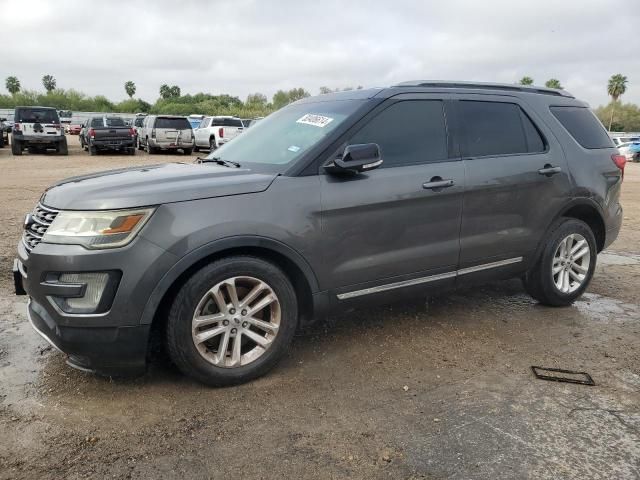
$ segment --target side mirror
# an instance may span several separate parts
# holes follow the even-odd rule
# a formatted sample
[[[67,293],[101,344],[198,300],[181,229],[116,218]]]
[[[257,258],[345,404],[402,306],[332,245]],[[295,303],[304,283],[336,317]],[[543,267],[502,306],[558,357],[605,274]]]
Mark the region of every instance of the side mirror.
[[[346,146],[341,157],[337,158],[330,164],[324,167],[327,172],[332,173],[342,173],[346,172],[359,173],[375,169],[379,167],[383,162],[381,155],[379,146],[373,142],[366,144],[356,144]]]

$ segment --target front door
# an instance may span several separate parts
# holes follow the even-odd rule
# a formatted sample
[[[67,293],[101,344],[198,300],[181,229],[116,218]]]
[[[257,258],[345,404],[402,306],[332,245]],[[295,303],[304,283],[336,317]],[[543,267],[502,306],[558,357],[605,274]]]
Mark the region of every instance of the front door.
[[[322,276],[340,299],[364,295],[383,290],[394,290],[416,285],[453,283],[459,255],[459,234],[464,186],[464,167],[449,141],[443,99],[427,95],[412,95],[407,99],[391,99],[380,106],[357,126],[345,144],[375,143],[379,145],[384,163],[376,170],[352,176],[321,175],[322,226],[324,242],[324,263]]]

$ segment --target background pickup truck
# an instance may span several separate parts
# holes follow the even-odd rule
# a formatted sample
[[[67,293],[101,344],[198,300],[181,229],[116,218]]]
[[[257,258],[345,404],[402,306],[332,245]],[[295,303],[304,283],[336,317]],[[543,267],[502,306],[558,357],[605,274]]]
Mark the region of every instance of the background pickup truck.
[[[80,135],[80,142],[83,148],[89,151],[90,155],[96,155],[98,151],[109,150],[125,152],[130,155],[135,155],[135,133],[134,129],[126,125],[124,120],[119,117],[93,117],[88,120]]]
[[[239,135],[243,130],[243,124],[240,118],[229,116],[215,116],[211,117],[205,117],[202,121],[199,128],[194,131],[195,141],[195,146],[196,150],[203,148],[212,151],[218,147]]]

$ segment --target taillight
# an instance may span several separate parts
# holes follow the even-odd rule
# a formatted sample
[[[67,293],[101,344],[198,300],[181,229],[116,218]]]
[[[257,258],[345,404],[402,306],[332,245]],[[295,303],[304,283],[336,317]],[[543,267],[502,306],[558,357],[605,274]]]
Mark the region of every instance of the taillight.
[[[134,128],[130,128],[129,131],[130,136],[133,136],[131,137],[135,136],[135,132],[136,133]]]
[[[624,171],[627,161],[626,157],[624,155],[618,154],[612,154],[611,158],[617,168],[621,170],[622,177],[624,177]]]
[[[156,137],[156,132],[155,128],[151,130],[153,131],[152,132],[151,137],[154,138]]]
[[[88,133],[90,137],[94,137],[95,139],[95,130],[92,128],[90,128]]]
[[[223,138],[224,136],[224,130],[221,126],[221,128],[219,128],[219,138]]]

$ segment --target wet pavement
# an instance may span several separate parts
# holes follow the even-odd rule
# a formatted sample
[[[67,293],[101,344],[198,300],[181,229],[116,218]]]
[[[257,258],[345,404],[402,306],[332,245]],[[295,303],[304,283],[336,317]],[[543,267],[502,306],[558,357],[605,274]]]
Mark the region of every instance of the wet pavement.
[[[640,181],[640,167],[624,180],[635,190],[626,196],[628,231],[611,250],[599,256],[596,276],[588,291],[574,306],[560,309],[542,307],[525,294],[518,279],[417,301],[413,304],[348,312],[299,333],[288,356],[272,374],[246,385],[222,389],[205,388],[180,375],[164,358],[156,358],[145,376],[134,379],[108,379],[68,368],[63,355],[52,349],[33,332],[26,319],[24,298],[12,296],[7,283],[0,283],[0,479],[29,478],[257,478],[530,479],[640,478],[640,308],[637,296],[640,273],[640,250],[635,242],[640,222],[640,197],[634,192]],[[596,383],[593,387],[538,380],[531,374],[531,364],[590,372]]]

